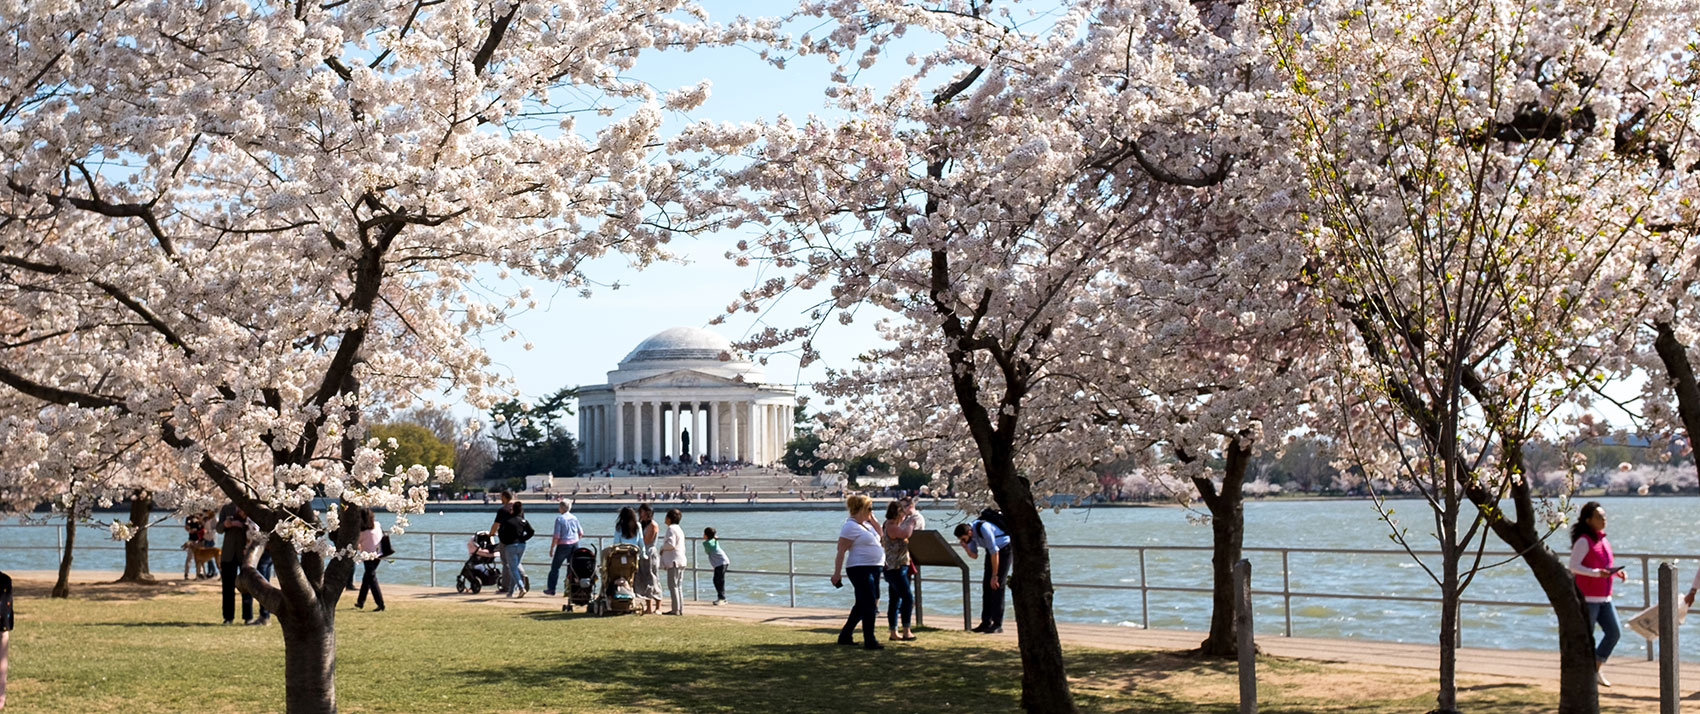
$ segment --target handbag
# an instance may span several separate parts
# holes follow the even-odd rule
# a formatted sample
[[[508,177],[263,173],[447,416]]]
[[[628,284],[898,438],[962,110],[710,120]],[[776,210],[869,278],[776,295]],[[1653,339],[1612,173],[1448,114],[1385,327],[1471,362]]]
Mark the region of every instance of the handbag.
[[[395,551],[391,542],[390,536],[386,534],[381,539],[379,545],[380,557],[389,557],[394,555]]]

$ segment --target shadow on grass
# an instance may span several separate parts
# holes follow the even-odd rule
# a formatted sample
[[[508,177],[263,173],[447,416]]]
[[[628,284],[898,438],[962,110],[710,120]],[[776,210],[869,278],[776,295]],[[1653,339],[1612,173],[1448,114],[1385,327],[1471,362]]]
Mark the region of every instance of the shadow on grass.
[[[87,627],[111,627],[134,628],[203,628],[226,627],[222,624],[214,621],[191,622],[187,621],[151,621],[149,622],[100,622],[80,623],[74,626]]]
[[[70,584],[70,599],[93,601],[123,601],[148,600],[163,596],[213,592],[219,587],[219,579],[203,579],[199,580],[157,580],[138,583],[128,582],[75,582]],[[18,599],[33,598],[49,599],[53,584],[49,582],[20,580],[14,582],[14,597]]]
[[[606,653],[589,662],[532,662],[488,668],[470,668],[445,675],[463,677],[469,686],[579,688],[610,708],[631,707],[697,712],[941,711],[1010,712],[1019,710],[1021,663],[1016,650],[945,642],[924,648],[889,642],[881,652],[835,645],[836,629],[812,629],[820,643],[761,643],[730,651],[623,650]],[[1152,653],[1090,652],[1069,654],[1070,673],[1110,672],[1144,678],[1168,675],[1166,667],[1198,668],[1180,659],[1151,657]],[[1141,690],[1136,698],[1110,701],[1087,696],[1081,703],[1084,712],[1192,712],[1198,707],[1160,692]],[[564,613],[533,613],[528,616],[539,621],[583,617]]]

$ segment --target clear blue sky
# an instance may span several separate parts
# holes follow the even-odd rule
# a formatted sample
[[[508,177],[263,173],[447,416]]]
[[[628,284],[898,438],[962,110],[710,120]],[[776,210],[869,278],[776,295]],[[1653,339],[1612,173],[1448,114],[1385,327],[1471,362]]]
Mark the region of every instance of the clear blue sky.
[[[739,239],[740,233],[680,237],[670,247],[687,262],[654,265],[639,272],[617,255],[598,260],[587,271],[594,281],[620,284],[618,291],[600,287],[589,299],[548,284],[531,284],[540,307],[509,321],[520,337],[502,342],[498,331],[487,334],[483,341],[499,372],[513,377],[524,398],[537,398],[565,386],[603,383],[606,372],[646,337],[674,326],[706,327],[736,341],[769,325],[787,327],[802,323],[812,299],[787,299],[760,316],[742,312],[718,327],[709,325],[741,291],[772,277],[759,266],[739,268],[723,256]],[[750,48],[712,48],[693,51],[645,54],[631,76],[648,82],[661,91],[712,81],[711,99],[688,115],[670,115],[666,131],[672,132],[692,120],[735,121],[829,113],[823,94],[831,68],[817,57],[791,61],[783,71],[772,66]],[[795,385],[806,395],[828,366],[845,366],[877,340],[869,318],[846,328],[832,323],[815,342],[826,358],[804,370],[790,354],[770,354],[766,372],[769,382]],[[795,5],[789,2],[708,2],[712,19],[725,22],[738,13],[783,13]],[[906,66],[900,60],[857,77],[860,82],[884,82]],[[462,404],[454,411],[469,417],[474,410]],[[793,29],[796,35],[814,29],[804,24]]]

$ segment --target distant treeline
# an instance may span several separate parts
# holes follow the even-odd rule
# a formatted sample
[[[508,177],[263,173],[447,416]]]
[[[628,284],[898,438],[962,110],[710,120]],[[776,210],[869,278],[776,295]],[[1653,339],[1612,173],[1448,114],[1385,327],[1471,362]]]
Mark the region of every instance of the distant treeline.
[[[1683,445],[1648,444],[1645,440],[1631,443],[1591,442],[1568,445],[1542,444],[1529,447],[1526,452],[1536,485],[1544,493],[1557,494],[1569,488],[1570,463],[1579,455],[1585,464],[1574,480],[1576,490],[1602,489],[1607,493],[1700,493],[1692,453]],[[1246,476],[1246,493],[1253,497],[1287,494],[1365,496],[1372,485],[1379,492],[1403,492],[1411,488],[1396,481],[1368,484],[1359,468],[1338,468],[1352,461],[1339,453],[1341,447],[1328,439],[1300,438],[1278,453],[1266,451],[1253,459]],[[1103,472],[1101,496],[1108,500],[1171,500],[1177,490],[1191,490],[1189,484],[1149,477],[1128,463],[1108,465]]]

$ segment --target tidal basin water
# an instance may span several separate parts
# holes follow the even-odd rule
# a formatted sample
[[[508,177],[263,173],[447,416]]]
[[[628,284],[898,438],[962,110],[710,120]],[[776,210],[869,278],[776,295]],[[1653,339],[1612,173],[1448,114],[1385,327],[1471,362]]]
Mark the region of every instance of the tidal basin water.
[[[1376,553],[1287,553],[1256,551],[1252,551],[1256,630],[1263,635],[1283,635],[1290,615],[1292,635],[1432,643],[1439,632],[1437,603],[1302,596],[1283,597],[1282,592],[1437,598],[1439,589],[1420,566],[1389,538],[1390,529],[1365,500],[1251,502],[1246,505],[1246,545],[1250,548],[1372,550]],[[1119,548],[1054,548],[1055,614],[1059,620],[1136,627],[1208,630],[1209,594],[1102,587],[1209,588],[1211,528],[1194,522],[1197,514],[1177,507],[1113,507],[1046,511],[1045,520],[1052,546],[1123,546]],[[716,528],[732,563],[727,596],[733,601],[847,609],[851,595],[829,585],[834,539],[844,516],[838,511],[694,511],[687,507],[682,525],[694,542],[706,525]],[[1610,515],[1609,537],[1630,578],[1616,585],[1616,605],[1624,621],[1645,605],[1645,592],[1655,594],[1658,562],[1677,564],[1679,592],[1685,591],[1700,562],[1699,497],[1601,498]],[[465,557],[464,543],[472,532],[489,526],[494,506],[484,513],[429,512],[411,516],[407,534],[393,538],[400,558],[379,570],[383,581],[424,585],[432,582],[432,564],[424,560],[436,548],[435,585],[450,589]],[[1464,605],[1462,643],[1475,647],[1540,649],[1556,647],[1556,631],[1547,606]],[[0,527],[0,570],[56,568],[56,529],[48,527]],[[1542,592],[1520,560],[1512,560],[1482,572],[1466,590],[1465,599],[1544,603]],[[952,569],[925,568],[924,604],[928,626],[960,627],[962,613],[960,575]],[[150,563],[157,574],[175,577],[182,573],[181,529],[175,520],[154,527]],[[123,555],[101,530],[81,530],[74,568],[119,569]],[[539,532],[524,557],[536,594],[541,592],[548,568],[547,535],[554,510],[535,507],[528,514]],[[1420,500],[1391,503],[1417,549],[1434,550],[1432,514]],[[943,504],[923,507],[930,528],[947,533],[964,515]],[[609,535],[614,518],[612,513],[588,512],[579,514],[590,535]],[[1645,657],[1645,641],[1625,628],[1618,656]],[[713,599],[707,570],[685,577],[688,591]],[[1700,662],[1700,631],[1688,627],[1683,657]],[[979,563],[971,560],[973,609],[977,615]],[[1567,553],[1568,534],[1558,533],[1548,543]],[[693,542],[692,566],[706,566],[700,546]],[[1505,551],[1490,535],[1488,551]],[[1657,554],[1643,570],[1642,554]],[[1489,556],[1483,562],[1500,564],[1506,558]],[[1437,556],[1426,560],[1438,570]]]

